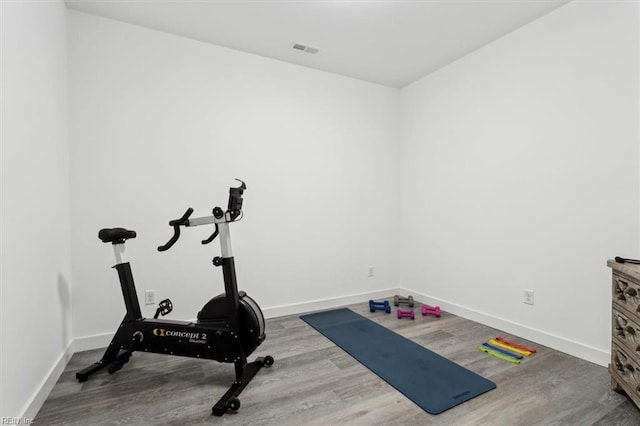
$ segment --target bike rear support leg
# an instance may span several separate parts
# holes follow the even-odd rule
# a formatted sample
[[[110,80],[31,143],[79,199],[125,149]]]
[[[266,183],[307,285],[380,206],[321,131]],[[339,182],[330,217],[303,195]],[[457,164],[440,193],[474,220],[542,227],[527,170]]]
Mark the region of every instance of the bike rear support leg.
[[[91,375],[112,364],[118,357],[120,349],[114,346],[112,341],[112,344],[108,347],[100,361],[96,362],[81,370],[76,373],[76,377],[79,382],[83,382],[87,380]]]
[[[128,362],[130,357],[134,350],[135,345],[142,339],[142,334],[138,332],[132,336],[128,349],[121,349],[118,343],[121,339],[117,332],[106,350],[101,360],[91,365],[76,373],[76,377],[79,382],[84,382],[93,374],[108,366],[110,375],[122,368],[122,366]]]

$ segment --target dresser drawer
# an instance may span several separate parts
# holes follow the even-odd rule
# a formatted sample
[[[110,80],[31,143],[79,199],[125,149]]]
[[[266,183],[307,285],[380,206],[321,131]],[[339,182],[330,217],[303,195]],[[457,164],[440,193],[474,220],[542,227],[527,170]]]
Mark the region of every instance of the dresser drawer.
[[[630,357],[626,349],[621,347],[614,343],[612,346],[612,362],[610,366],[610,370],[612,376],[621,387],[629,394],[634,394],[637,396],[640,391],[640,368],[637,361],[632,357]]]
[[[638,323],[638,318],[634,316],[631,316],[625,312],[614,309],[612,311],[613,337],[617,344],[627,349],[627,354],[636,359],[636,360],[640,360],[640,326]]]
[[[623,274],[615,273],[613,275],[613,284],[612,286],[613,292],[612,296],[614,307],[617,305],[629,311],[629,312],[638,314],[640,311],[640,284],[635,280]]]

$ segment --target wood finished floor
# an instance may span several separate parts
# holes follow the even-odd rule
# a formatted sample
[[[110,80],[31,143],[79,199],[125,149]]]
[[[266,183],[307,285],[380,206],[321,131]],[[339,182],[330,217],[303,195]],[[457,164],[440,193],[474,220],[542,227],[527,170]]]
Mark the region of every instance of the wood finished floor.
[[[35,419],[37,425],[67,424],[88,425],[153,424],[321,425],[351,424],[410,425],[427,424],[450,425],[640,425],[640,412],[627,397],[610,390],[610,378],[605,368],[445,312],[441,318],[417,316],[414,322],[380,312],[370,313],[366,302],[348,306],[353,310],[453,361],[495,382],[498,388],[438,415],[429,415],[297,317],[290,316],[267,320],[267,339],[251,357],[269,355],[275,358],[274,367],[262,369],[240,396],[241,408],[237,413],[216,417],[211,416],[211,407],[234,380],[233,366],[210,361],[136,352],[122,370],[113,375],[101,371],[84,383],[75,381],[74,372],[100,359],[103,350],[86,351],[74,355]],[[536,347],[539,351],[516,366],[476,350],[481,343],[499,335]]]

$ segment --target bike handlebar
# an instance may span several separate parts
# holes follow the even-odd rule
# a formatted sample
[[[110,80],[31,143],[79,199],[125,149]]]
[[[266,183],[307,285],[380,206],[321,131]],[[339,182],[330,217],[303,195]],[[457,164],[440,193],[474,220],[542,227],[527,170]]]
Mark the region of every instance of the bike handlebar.
[[[235,179],[240,182],[240,187],[231,187],[229,190],[229,195],[227,211],[225,212],[219,207],[213,208],[213,214],[216,219],[221,219],[226,216],[225,222],[234,222],[242,213],[243,193],[246,189],[246,185],[241,179]],[[189,217],[193,212],[193,208],[188,208],[181,218],[169,221],[169,225],[173,227],[174,234],[166,244],[157,247],[157,250],[161,252],[168,250],[176,243],[180,236],[180,226],[190,226]],[[209,237],[201,242],[207,244],[213,241],[218,235],[218,224],[216,223],[215,232]],[[192,226],[211,222],[200,222],[201,219],[194,219]]]
[[[174,234],[168,242],[164,245],[157,247],[157,250],[161,252],[169,249],[176,243],[179,238],[180,234],[180,226],[188,224],[188,220],[190,216],[193,212],[193,208],[188,208],[181,218],[169,221],[169,225],[173,227],[174,231]]]

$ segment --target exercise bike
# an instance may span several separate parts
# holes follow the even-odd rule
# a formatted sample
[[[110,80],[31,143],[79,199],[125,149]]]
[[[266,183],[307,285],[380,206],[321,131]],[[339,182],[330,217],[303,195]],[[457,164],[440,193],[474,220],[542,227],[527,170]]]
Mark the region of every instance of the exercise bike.
[[[196,322],[164,320],[158,319],[160,315],[165,316],[173,310],[172,302],[167,298],[160,303],[153,319],[143,318],[141,312],[130,264],[125,260],[125,240],[136,238],[136,231],[121,228],[101,229],[98,238],[105,243],[112,243],[116,259],[115,269],[118,273],[126,309],[126,314],[101,360],[76,373],[76,378],[83,383],[93,374],[106,367],[111,375],[121,369],[135,351],[208,359],[235,364],[235,380],[223,397],[212,408],[212,415],[220,416],[229,411],[236,412],[240,407],[238,396],[262,367],[273,365],[274,360],[272,356],[258,357],[254,362],[247,362],[247,357],[265,340],[265,324],[263,315],[257,303],[244,292],[238,291],[229,230],[229,225],[242,215],[243,192],[247,189],[245,183],[239,180],[241,186],[230,188],[227,211],[215,206],[212,216],[189,219],[194,210],[189,207],[182,217],[169,222],[174,234],[166,244],[158,247],[159,252],[166,251],[176,243],[180,236],[180,226],[188,227],[215,224],[215,232],[201,244],[208,244],[218,237],[221,248],[221,256],[214,257],[213,264],[222,267],[225,288],[225,292],[209,300],[198,314]]]

